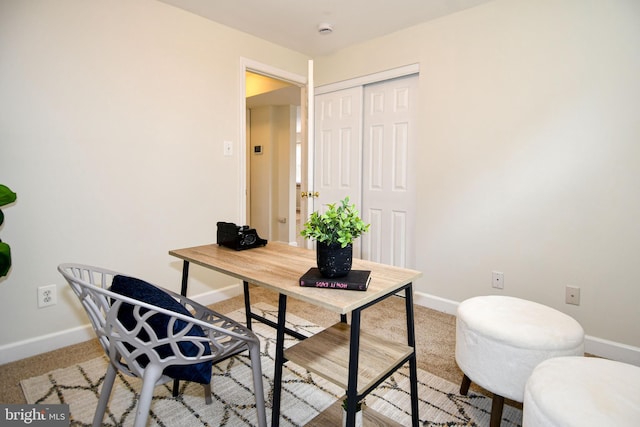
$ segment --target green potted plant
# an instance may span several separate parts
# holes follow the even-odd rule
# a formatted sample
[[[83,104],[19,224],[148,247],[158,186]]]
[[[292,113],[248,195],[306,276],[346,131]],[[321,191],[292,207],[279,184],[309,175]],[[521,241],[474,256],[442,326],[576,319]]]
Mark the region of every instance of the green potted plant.
[[[325,213],[313,212],[301,230],[301,235],[306,238],[316,240],[317,244],[317,260],[318,268],[324,277],[341,277],[347,275],[351,269],[353,243],[356,238],[368,231],[370,224],[366,224],[360,217],[355,205],[349,203],[349,196],[338,203],[328,204]]]
[[[11,267],[11,256],[10,249],[9,245],[5,243],[0,240],[0,277],[3,277],[7,275],[9,270]],[[0,184],[0,207],[7,205],[16,201],[17,195],[7,187],[4,185]],[[4,215],[0,209],[0,227],[4,221]]]

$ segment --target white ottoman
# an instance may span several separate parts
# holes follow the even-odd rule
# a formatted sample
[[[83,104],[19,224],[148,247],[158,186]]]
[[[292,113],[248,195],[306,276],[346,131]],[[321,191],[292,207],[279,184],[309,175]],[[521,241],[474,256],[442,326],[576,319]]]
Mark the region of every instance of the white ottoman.
[[[513,297],[499,296],[481,296],[465,300],[458,306],[456,326],[456,362],[464,374],[460,394],[467,394],[471,381],[494,394],[491,415],[491,427],[499,427],[505,398],[519,402],[523,402],[524,391],[526,382],[534,368],[544,360],[561,356],[582,356],[584,352],[584,331],[578,322],[569,316],[549,307],[533,302]]]
[[[526,384],[523,407],[523,427],[605,427],[609,426],[622,427],[636,427],[640,425],[640,367],[610,360],[587,357],[564,357],[544,361],[536,367]]]

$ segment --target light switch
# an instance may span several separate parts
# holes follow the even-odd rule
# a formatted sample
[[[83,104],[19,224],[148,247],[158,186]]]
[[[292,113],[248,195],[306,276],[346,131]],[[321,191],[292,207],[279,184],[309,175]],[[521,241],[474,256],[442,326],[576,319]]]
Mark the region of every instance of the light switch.
[[[231,141],[224,141],[224,156],[232,156],[233,154],[233,142]]]

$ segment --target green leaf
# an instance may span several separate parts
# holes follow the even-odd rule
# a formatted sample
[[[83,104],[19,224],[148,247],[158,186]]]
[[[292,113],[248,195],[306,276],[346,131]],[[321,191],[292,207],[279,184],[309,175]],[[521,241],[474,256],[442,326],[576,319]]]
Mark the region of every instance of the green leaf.
[[[12,203],[17,199],[17,195],[5,185],[0,184],[0,206],[3,206]]]
[[[9,245],[3,242],[0,242],[0,277],[6,276],[8,272],[11,267],[11,256],[10,249]]]
[[[8,244],[4,243],[0,239],[0,277],[6,276],[8,272],[11,267],[11,257],[10,248]],[[4,206],[14,202],[18,196],[14,192],[4,185],[0,184],[0,206]],[[2,225],[4,221],[4,215],[1,209],[0,211],[0,225]]]

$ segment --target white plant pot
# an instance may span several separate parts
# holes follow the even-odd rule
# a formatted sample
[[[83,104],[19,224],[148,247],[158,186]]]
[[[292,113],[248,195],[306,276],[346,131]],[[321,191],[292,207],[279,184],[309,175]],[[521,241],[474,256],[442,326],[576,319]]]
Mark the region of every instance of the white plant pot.
[[[363,412],[364,411],[360,410],[356,412],[355,421],[355,427],[362,427],[363,425]],[[347,425],[347,413],[343,408],[342,413],[342,427],[346,427]]]

